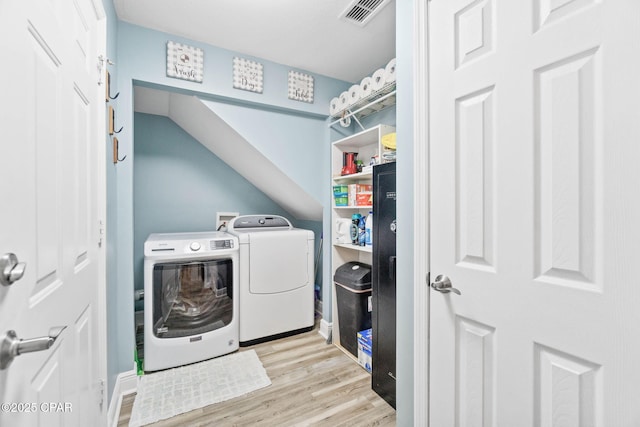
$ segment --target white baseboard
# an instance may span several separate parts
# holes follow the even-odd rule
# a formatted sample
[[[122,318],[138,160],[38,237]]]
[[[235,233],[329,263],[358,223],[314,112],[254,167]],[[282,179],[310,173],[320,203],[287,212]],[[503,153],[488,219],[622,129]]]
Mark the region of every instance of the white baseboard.
[[[328,322],[321,318],[320,323],[319,334],[326,339],[328,339],[331,333],[332,327],[332,323]]]
[[[123,396],[136,392],[138,381],[137,371],[135,369],[127,372],[120,373],[117,377],[110,403],[108,410],[107,426],[112,427],[117,427]]]

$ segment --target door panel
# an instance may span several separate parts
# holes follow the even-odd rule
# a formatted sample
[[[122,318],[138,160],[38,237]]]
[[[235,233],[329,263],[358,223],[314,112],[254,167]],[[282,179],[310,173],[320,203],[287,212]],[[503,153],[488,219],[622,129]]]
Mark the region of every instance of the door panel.
[[[497,402],[496,395],[496,380],[495,376],[496,368],[495,363],[496,339],[495,328],[461,317],[457,317],[455,326],[456,346],[457,350],[456,357],[457,363],[456,370],[459,374],[457,378],[456,411],[458,413],[460,425],[476,425],[476,421],[480,420],[487,425],[492,425],[494,418],[494,406]]]
[[[603,408],[603,400],[601,394],[603,373],[600,365],[536,344],[534,348],[535,356],[534,374],[535,382],[534,407],[535,425],[544,426],[568,425],[583,426],[591,426],[602,425],[599,421]]]
[[[493,231],[495,221],[493,203],[495,173],[493,161],[494,141],[493,129],[495,117],[494,106],[494,87],[489,87],[456,100],[456,179],[457,183],[456,194],[456,237],[456,257],[458,264],[470,268],[494,272],[494,238]]]
[[[0,92],[5,95],[0,103],[0,122],[7,138],[0,139],[0,147],[9,160],[0,170],[0,191],[7,202],[0,211],[0,255],[13,251],[27,266],[23,278],[9,286],[0,286],[0,338],[9,330],[15,330],[20,339],[47,337],[52,326],[67,326],[49,350],[18,355],[8,368],[0,371],[0,402],[31,405],[31,411],[0,411],[0,425],[22,426],[45,425],[100,425],[105,420],[101,401],[103,367],[98,351],[101,326],[98,320],[98,293],[105,250],[98,245],[99,198],[105,196],[98,173],[104,172],[104,137],[98,124],[104,120],[103,89],[98,86],[99,76],[97,62],[100,34],[104,37],[104,25],[91,0],[50,2],[12,1],[0,3],[0,44],[8,60],[3,67]]]
[[[601,242],[601,216],[596,214],[603,201],[596,183],[602,182],[601,150],[602,138],[598,137],[598,129],[602,121],[601,105],[602,97],[596,85],[602,78],[600,71],[601,55],[599,49],[591,49],[534,71],[535,115],[534,129],[535,135],[535,222],[540,225],[535,229],[536,257],[535,271],[538,281],[593,290],[602,290],[602,285],[595,275],[601,268],[601,254],[597,253],[598,246],[596,242]]]
[[[431,277],[446,274],[461,294],[432,292],[430,299],[430,414],[431,426],[640,426],[640,412],[632,397],[640,394],[640,367],[632,361],[640,359],[640,345],[632,332],[640,322],[637,255],[640,251],[640,197],[634,188],[640,177],[637,161],[640,157],[640,118],[635,100],[640,96],[640,58],[629,45],[640,36],[637,19],[640,14],[640,3],[633,1],[550,1],[431,0],[429,4],[430,199]]]
[[[59,179],[57,165],[57,155],[59,151],[60,131],[56,108],[51,107],[61,103],[60,95],[62,79],[59,59],[61,52],[55,52],[49,44],[42,38],[41,33],[31,21],[28,27],[30,48],[29,57],[33,61],[27,68],[30,73],[26,80],[26,95],[29,102],[26,121],[35,144],[35,172],[36,178],[35,187],[37,204],[35,204],[36,220],[36,238],[35,247],[37,251],[36,284],[33,294],[38,294],[60,280],[60,244],[58,225],[60,220],[58,187]]]
[[[58,400],[63,393],[64,372],[62,372],[63,364],[61,353],[61,345],[52,351],[48,358],[34,378],[30,387],[35,391],[32,398],[24,402],[37,402],[33,412],[28,413],[28,418],[36,418],[37,421],[30,425],[45,426],[64,426],[64,411],[49,413],[48,408],[48,403],[58,402]],[[13,414],[13,420],[15,420],[17,414]],[[45,404],[45,410],[41,407]]]

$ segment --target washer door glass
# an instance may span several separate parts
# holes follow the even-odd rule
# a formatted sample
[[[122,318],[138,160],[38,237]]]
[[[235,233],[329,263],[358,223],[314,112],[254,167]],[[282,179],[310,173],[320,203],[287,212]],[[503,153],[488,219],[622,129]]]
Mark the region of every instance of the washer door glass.
[[[211,260],[183,263],[163,263],[154,265],[153,278],[154,291],[153,300],[153,331],[155,336],[159,338],[173,338],[197,335],[221,328],[229,324],[233,317],[233,272],[231,259],[216,259]]]

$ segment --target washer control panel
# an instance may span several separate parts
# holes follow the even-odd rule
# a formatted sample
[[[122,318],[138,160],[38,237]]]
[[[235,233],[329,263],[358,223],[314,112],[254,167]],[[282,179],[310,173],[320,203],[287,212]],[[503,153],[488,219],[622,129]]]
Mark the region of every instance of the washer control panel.
[[[211,250],[224,249],[230,249],[234,248],[234,241],[230,239],[227,239],[223,240],[212,240],[210,243],[210,248]]]
[[[247,229],[252,228],[256,229],[265,228],[274,228],[291,229],[292,227],[291,223],[286,218],[275,215],[271,216],[255,215],[249,215],[245,216],[241,216],[234,218],[231,222],[229,229],[234,230]]]
[[[236,237],[224,232],[204,232],[200,233],[165,233],[151,234],[145,243],[144,249],[146,257],[189,256],[197,255],[202,256],[207,253],[211,252],[234,251],[238,250],[238,241]]]

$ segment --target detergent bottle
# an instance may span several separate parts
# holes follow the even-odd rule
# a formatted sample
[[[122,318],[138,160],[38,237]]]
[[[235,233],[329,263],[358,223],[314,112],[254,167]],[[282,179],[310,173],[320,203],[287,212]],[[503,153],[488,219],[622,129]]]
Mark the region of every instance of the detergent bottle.
[[[365,241],[366,245],[372,245],[373,233],[373,211],[369,211],[369,213],[366,219],[365,234]]]
[[[359,232],[359,245],[361,246],[365,246],[366,244],[366,216],[365,218],[364,216],[360,218],[358,226]]]
[[[355,245],[359,245],[359,223],[362,216],[358,213],[354,213],[356,214],[353,214],[351,219],[352,223],[351,224],[350,231],[351,243]]]

